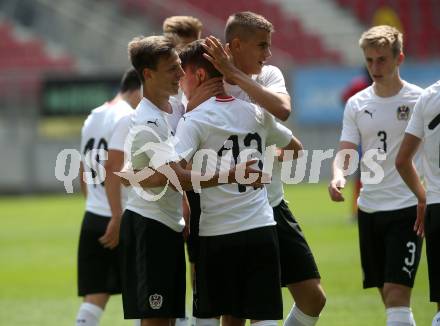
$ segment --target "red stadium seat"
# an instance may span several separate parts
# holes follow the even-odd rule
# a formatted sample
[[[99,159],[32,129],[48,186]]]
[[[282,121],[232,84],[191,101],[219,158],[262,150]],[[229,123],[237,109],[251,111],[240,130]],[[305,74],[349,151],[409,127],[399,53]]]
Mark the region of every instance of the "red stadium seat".
[[[13,26],[8,23],[1,23],[0,29],[0,99],[5,96],[11,96],[15,93],[25,94],[26,97],[34,97],[38,96],[41,86],[41,78],[44,74],[55,71],[71,71],[74,67],[74,59],[65,56],[54,58],[47,53],[43,42],[38,39],[33,39],[25,41],[19,39],[15,36]]]
[[[335,60],[338,56],[323,48],[322,42],[315,36],[311,36],[304,32],[299,21],[292,17],[286,17],[276,3],[268,3],[262,0],[230,0],[216,1],[194,0],[184,0],[189,4],[218,18],[224,22],[232,12],[251,10],[249,11],[261,12],[274,24],[276,31],[273,36],[272,42],[274,47],[281,49],[292,56],[293,61],[302,62],[314,60],[316,62],[322,61],[327,62],[336,62]],[[155,14],[158,23],[161,23],[162,19],[170,15],[179,15],[170,8],[167,13],[159,14],[155,12],[159,7],[152,2],[147,0],[120,0],[121,6],[128,14],[136,11],[148,14],[147,10],[139,4],[141,3],[147,7],[154,6]],[[310,44],[312,49],[299,50],[297,44]]]

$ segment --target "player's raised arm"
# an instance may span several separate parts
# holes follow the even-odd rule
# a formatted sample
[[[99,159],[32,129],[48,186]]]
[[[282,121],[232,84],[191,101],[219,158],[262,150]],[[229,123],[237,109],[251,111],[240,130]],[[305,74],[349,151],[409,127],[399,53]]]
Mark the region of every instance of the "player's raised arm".
[[[277,118],[283,121],[287,120],[291,111],[291,100],[289,94],[278,93],[263,86],[239,69],[234,65],[229,44],[227,44],[225,48],[218,39],[210,35],[205,42],[205,49],[209,54],[203,55],[224,75],[225,80],[237,85],[244,91],[257,103]],[[270,56],[270,44],[262,44],[268,52],[267,58]]]

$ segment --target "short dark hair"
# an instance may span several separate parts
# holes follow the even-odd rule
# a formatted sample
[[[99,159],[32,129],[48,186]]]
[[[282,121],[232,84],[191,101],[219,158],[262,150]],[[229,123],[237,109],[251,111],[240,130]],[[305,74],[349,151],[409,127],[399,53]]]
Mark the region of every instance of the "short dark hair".
[[[206,52],[202,44],[203,44],[204,40],[197,40],[190,43],[184,47],[180,50],[179,55],[181,62],[182,68],[185,69],[188,67],[193,67],[193,69],[201,68],[205,70],[210,78],[218,77],[222,77],[222,74],[215,68],[211,62],[206,59],[203,55]]]
[[[132,91],[139,90],[141,86],[141,81],[138,74],[135,69],[131,68],[126,71],[123,75],[120,83],[120,87],[119,92],[124,93],[128,91]]]
[[[244,12],[239,12],[235,13],[228,18],[225,29],[225,38],[227,43],[231,42],[234,38],[238,38],[243,39],[247,37],[252,35],[256,30],[262,30],[266,31],[270,33],[275,32],[272,23],[270,22],[263,16],[249,11]]]
[[[172,40],[164,36],[153,36],[145,37],[142,36],[136,37],[128,44],[128,52],[131,63],[137,72],[141,80],[143,81],[143,70],[147,68],[149,69],[156,70],[160,57],[164,57],[168,58],[175,50],[175,46]]]

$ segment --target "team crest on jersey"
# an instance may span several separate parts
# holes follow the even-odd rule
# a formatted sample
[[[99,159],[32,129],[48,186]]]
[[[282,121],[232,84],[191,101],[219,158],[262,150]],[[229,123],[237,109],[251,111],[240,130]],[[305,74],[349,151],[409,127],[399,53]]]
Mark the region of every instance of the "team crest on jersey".
[[[158,294],[154,294],[149,296],[149,302],[150,306],[152,309],[157,310],[161,308],[163,303],[163,299],[162,295]]]
[[[405,121],[409,119],[410,112],[410,108],[408,106],[404,105],[397,107],[397,119],[400,120],[405,120]]]

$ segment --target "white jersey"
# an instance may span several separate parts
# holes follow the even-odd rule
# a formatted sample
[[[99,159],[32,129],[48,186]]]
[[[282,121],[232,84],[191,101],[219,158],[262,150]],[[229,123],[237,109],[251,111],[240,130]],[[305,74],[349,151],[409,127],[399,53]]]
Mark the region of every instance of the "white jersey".
[[[406,132],[424,140],[423,143],[423,159],[424,175],[427,187],[427,204],[440,203],[440,81],[438,81],[426,89],[420,97],[414,109],[413,114],[406,130]]]
[[[390,97],[380,97],[376,95],[373,86],[369,87],[350,98],[347,103],[344,114],[343,127],[340,140],[350,142],[361,146],[363,156],[367,150],[378,149],[386,154],[386,159],[382,161],[377,160],[378,167],[384,171],[384,179],[377,184],[368,184],[361,175],[363,185],[358,200],[358,205],[360,209],[366,212],[385,211],[394,210],[412,206],[417,204],[416,198],[406,185],[395,168],[395,160],[415,104],[422,91],[418,86],[405,82],[398,94]],[[361,163],[361,171],[370,173],[371,169]],[[419,155],[416,155],[416,162],[419,162]]]
[[[292,137],[291,131],[263,114],[263,110],[255,105],[232,97],[224,98],[217,98],[213,97],[202,104],[194,110],[185,114],[178,126],[176,134],[177,141],[176,150],[178,154],[182,154],[188,162],[199,149],[211,150],[221,157],[229,157],[236,162],[240,162],[239,153],[245,149],[254,149],[260,159],[267,143],[285,146],[289,143]],[[236,184],[226,184],[215,187],[202,189],[200,194],[201,204],[201,210],[199,235],[204,236],[212,236],[233,233],[260,227],[274,225],[273,211],[268,202],[266,188],[256,189]]]
[[[259,75],[253,75],[252,77],[256,82],[272,91],[277,93],[288,94],[283,75],[279,68],[269,65],[265,65]],[[272,180],[270,184],[266,186],[270,205],[274,207],[280,204],[284,197],[283,185],[281,179],[281,163],[276,159],[274,162],[272,176]],[[239,99],[250,102],[255,103],[253,99],[237,85],[232,85],[226,82],[224,82],[226,93]]]
[[[118,100],[114,102],[109,102],[93,110],[86,119],[82,128],[81,137],[81,147],[82,161],[85,172],[91,172],[93,177],[98,178],[101,184],[87,184],[87,193],[86,210],[94,214],[111,217],[111,211],[106,194],[104,186],[104,175],[101,175],[104,168],[104,160],[98,157],[89,157],[92,153],[91,150],[96,150],[103,149],[106,151],[110,149],[124,151],[124,142],[128,132],[128,128],[127,119],[134,111],[130,105],[124,100]],[[121,193],[121,202],[123,208],[126,203],[126,192],[122,186]],[[101,167],[98,166],[98,161]]]
[[[132,165],[135,170],[141,170],[147,166],[156,169],[165,163],[161,161],[157,161],[154,157],[154,152],[144,148],[150,144],[155,143],[166,144],[170,146],[169,160],[174,160],[172,144],[167,142],[173,136],[179,120],[182,115],[181,103],[171,97],[170,102],[173,112],[170,114],[161,110],[150,101],[144,97],[141,101],[132,117],[132,123],[130,131],[130,136],[133,140],[131,151],[131,159]],[[185,223],[182,216],[182,195],[169,186],[164,194],[157,200],[148,200],[139,195],[132,186],[126,208],[147,218],[153,219],[164,224],[177,232],[181,232],[183,230]],[[160,194],[164,189],[162,186],[155,188],[150,188],[146,190],[151,196]],[[135,133],[136,127],[141,127],[145,130]],[[142,154],[133,155],[142,148]]]

